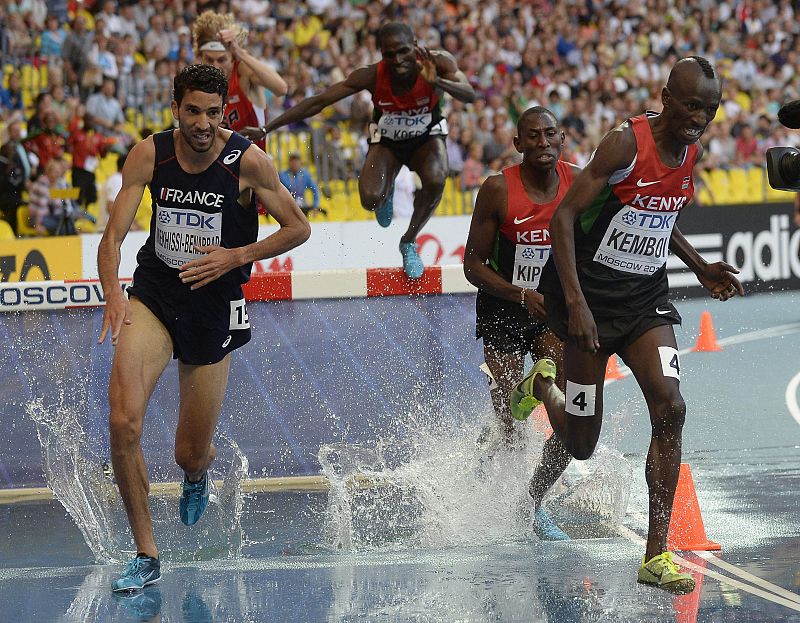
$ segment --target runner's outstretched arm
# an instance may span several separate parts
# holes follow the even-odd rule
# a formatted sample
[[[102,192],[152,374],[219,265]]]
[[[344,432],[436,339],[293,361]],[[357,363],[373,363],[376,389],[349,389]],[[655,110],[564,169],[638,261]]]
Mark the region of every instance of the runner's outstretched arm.
[[[375,81],[376,70],[374,66],[367,66],[355,70],[343,81],[335,84],[320,93],[303,100],[263,127],[265,134],[285,125],[314,116],[330,105],[362,90],[372,88]]]
[[[711,294],[713,298],[725,301],[737,294],[744,297],[744,290],[741,284],[734,275],[740,273],[737,269],[725,262],[720,261],[710,264],[704,260],[679,229],[675,225],[670,242],[670,250],[684,262],[696,275],[699,281]]]

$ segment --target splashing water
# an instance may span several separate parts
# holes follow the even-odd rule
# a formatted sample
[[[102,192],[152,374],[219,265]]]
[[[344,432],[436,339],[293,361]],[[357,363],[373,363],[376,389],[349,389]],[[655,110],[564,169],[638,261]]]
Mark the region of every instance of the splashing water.
[[[83,428],[78,406],[82,402],[73,398],[67,399],[62,392],[55,405],[45,405],[44,399],[37,398],[26,404],[26,412],[34,421],[42,448],[43,466],[47,484],[75,522],[98,562],[121,562],[133,556],[135,552],[123,504],[107,461],[102,458]],[[249,461],[234,442],[221,435],[217,441],[217,456],[210,472],[212,479],[215,474],[224,473],[224,483],[216,496],[216,503],[210,504],[201,522],[191,528],[182,525],[178,517],[178,492],[150,494],[150,507],[156,540],[162,559],[176,560],[238,557],[241,553],[243,538],[241,522],[243,507],[242,482],[247,476]],[[175,479],[177,469],[172,466],[154,465],[150,474],[161,475],[160,480]],[[162,491],[164,487],[152,487]]]
[[[402,439],[382,439],[374,447],[352,444],[325,444],[317,455],[323,472],[330,482],[324,534],[325,545],[335,550],[362,550],[408,548],[439,548],[463,545],[483,545],[533,539],[530,527],[531,502],[528,492],[529,481],[540,460],[545,436],[539,426],[524,425],[518,447],[509,451],[502,446],[496,424],[492,419],[482,434],[475,426],[465,425],[457,431],[443,431],[441,426],[416,424]],[[567,526],[573,536],[595,536],[621,522],[627,507],[632,469],[619,452],[600,445],[589,461],[574,461],[546,496],[545,503],[560,525]],[[484,444],[475,441],[484,437]]]

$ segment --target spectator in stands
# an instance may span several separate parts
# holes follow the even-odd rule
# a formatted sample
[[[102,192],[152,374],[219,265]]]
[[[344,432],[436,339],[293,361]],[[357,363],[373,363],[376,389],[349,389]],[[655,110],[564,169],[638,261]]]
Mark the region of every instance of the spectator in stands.
[[[49,109],[44,112],[43,127],[37,129],[28,135],[25,145],[28,150],[32,160],[35,160],[37,174],[41,174],[45,169],[50,161],[54,159],[59,160],[63,157],[65,149],[65,137],[58,127],[58,120],[55,111]]]
[[[289,164],[288,169],[280,172],[279,177],[281,182],[289,191],[299,207],[307,216],[320,214],[320,212],[325,213],[319,206],[319,190],[309,171],[302,167],[302,160],[300,154],[296,152],[289,153]],[[309,189],[311,191],[313,198],[311,206],[308,204],[306,193]]]
[[[192,63],[194,59],[194,51],[192,46],[191,31],[188,26],[184,25],[177,29],[178,40],[168,52],[167,57],[170,61],[184,60],[188,63]]]
[[[0,218],[7,220],[16,234],[17,232],[17,208],[22,204],[22,192],[27,188],[32,172],[32,167],[26,150],[22,142],[22,120],[17,117],[10,120],[6,130],[8,135],[7,139],[0,147],[0,197]]]
[[[86,102],[86,111],[91,114],[96,128],[105,135],[110,136],[124,133],[123,125],[126,120],[121,106],[115,95],[115,81],[109,78],[103,78],[99,91],[89,96]]]
[[[149,20],[150,28],[143,38],[142,45],[142,49],[148,56],[152,56],[157,49],[161,50],[161,56],[163,56],[172,48],[177,44],[178,39],[177,34],[166,29],[164,17],[161,13],[154,13]]]
[[[729,168],[734,164],[736,157],[736,139],[733,138],[731,131],[731,124],[727,121],[723,121],[717,124],[711,124],[709,127],[710,136],[708,142],[708,149],[701,165],[710,168]]]
[[[90,54],[90,70],[95,71],[99,78],[109,78],[116,81],[119,76],[119,71],[116,57],[114,53],[115,46],[109,40],[101,31],[95,31],[95,39]],[[97,85],[101,84],[98,80]]]
[[[758,142],[754,134],[753,129],[749,124],[743,124],[738,137],[736,140],[736,165],[743,167],[747,167],[755,165],[760,166],[762,165],[763,156],[758,147]]]
[[[20,13],[13,12],[7,15],[4,23],[6,52],[10,58],[31,56],[33,51],[34,41],[26,24]]]
[[[95,16],[96,20],[102,19],[105,24],[105,36],[116,35],[122,35],[123,23],[121,18],[118,13],[117,3],[113,0],[105,0],[102,4],[102,8]]]
[[[463,153],[461,149],[460,140],[461,130],[459,125],[451,125],[446,139],[446,147],[448,158],[449,177],[457,177],[463,169],[464,163]]]
[[[81,217],[95,223],[95,218],[86,212],[77,208],[70,199],[54,198],[53,191],[60,190],[67,190],[69,186],[65,177],[66,164],[62,159],[53,158],[47,162],[43,174],[38,177],[31,187],[29,201],[29,214],[31,226],[41,235],[72,235],[76,233],[74,220]]]
[[[197,58],[200,62],[217,67],[224,72],[229,83],[228,99],[223,126],[240,132],[255,142],[260,148],[265,149],[264,133],[259,130],[247,132],[246,127],[261,128],[265,123],[264,111],[266,107],[265,88],[277,95],[285,95],[288,89],[286,82],[272,66],[257,58],[242,46],[248,32],[236,23],[233,14],[219,14],[207,10],[196,19],[193,28]]]
[[[15,71],[8,76],[8,85],[5,89],[0,86],[0,113],[8,113],[16,111],[23,111],[23,98],[22,91],[20,87],[20,75]]]
[[[89,85],[84,85],[83,80],[89,65],[89,57],[94,41],[93,33],[87,29],[85,19],[81,14],[77,14],[72,23],[70,31],[63,43],[61,54],[64,61],[66,83],[79,85],[81,100],[85,100],[91,90]]]
[[[46,20],[46,28],[41,36],[40,45],[40,55],[60,59],[62,52],[62,48],[67,37],[67,33],[59,21],[57,14],[49,14]]]
[[[480,142],[474,141],[469,147],[467,159],[465,160],[461,176],[461,189],[466,191],[478,188],[484,180],[486,172],[486,168],[483,162],[483,147]]]
[[[51,108],[55,112],[61,124],[66,120],[71,119],[79,103],[77,97],[68,96],[64,85],[59,81],[51,79],[50,94],[51,99],[50,104]]]
[[[80,194],[78,200],[79,205],[85,209],[97,201],[97,193],[95,172],[101,159],[116,141],[114,137],[107,137],[95,131],[91,114],[85,111],[81,118],[82,106],[70,124],[70,130],[67,140],[67,146],[72,156],[72,185],[80,189]]]
[[[53,104],[52,97],[49,91],[41,91],[36,97],[34,105],[34,112],[27,121],[27,131],[28,135],[32,135],[39,131],[43,128],[45,113],[49,112],[53,110]]]

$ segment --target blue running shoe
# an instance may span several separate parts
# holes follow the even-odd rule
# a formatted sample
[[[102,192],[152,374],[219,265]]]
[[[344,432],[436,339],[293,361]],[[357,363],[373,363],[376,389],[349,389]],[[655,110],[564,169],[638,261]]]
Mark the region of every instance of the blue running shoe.
[[[393,218],[393,201],[394,187],[393,185],[382,205],[377,208],[375,212],[376,220],[380,226],[386,228],[390,226]]]
[[[548,512],[543,507],[539,507],[534,513],[533,524],[534,533],[542,540],[547,541],[561,541],[568,540],[571,538],[557,526]]]
[[[129,592],[119,592],[113,594],[113,599],[126,611],[137,618],[137,620],[144,622],[148,622],[161,613],[162,600],[160,590],[156,588],[145,591]]]
[[[400,242],[399,248],[403,259],[403,270],[410,279],[418,279],[424,274],[424,266],[417,252],[415,242],[405,243]]]
[[[194,525],[200,518],[203,514],[208,504],[210,491],[208,473],[206,473],[201,480],[195,483],[189,482],[185,476],[182,486],[182,495],[179,506],[181,521],[188,526]]]
[[[158,582],[161,578],[159,559],[142,554],[138,554],[134,559],[129,562],[125,570],[118,579],[112,582],[112,590],[116,592],[119,591],[130,591],[142,589],[145,586]]]

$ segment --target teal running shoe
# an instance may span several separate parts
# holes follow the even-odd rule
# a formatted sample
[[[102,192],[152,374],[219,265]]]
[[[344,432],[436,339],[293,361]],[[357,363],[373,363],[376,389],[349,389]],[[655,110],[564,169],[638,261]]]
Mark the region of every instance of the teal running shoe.
[[[375,212],[376,220],[380,226],[386,228],[390,226],[393,218],[393,204],[394,186],[392,186],[382,205],[377,208]]]
[[[533,529],[538,538],[544,541],[561,541],[568,540],[571,538],[557,526],[548,512],[541,506],[534,512],[533,523]]]
[[[510,399],[511,415],[518,420],[525,420],[536,407],[543,402],[533,396],[533,389],[536,376],[540,375],[544,378],[548,378],[555,379],[556,373],[556,367],[554,362],[548,358],[544,358],[537,361],[527,375],[515,387],[512,391]]]
[[[119,591],[128,591],[139,590],[146,586],[160,581],[161,577],[159,559],[142,554],[138,554],[135,558],[128,563],[126,568],[119,578],[112,582],[112,590],[116,592]]]
[[[209,500],[210,488],[208,474],[207,472],[201,480],[195,483],[189,482],[185,476],[182,486],[182,495],[179,506],[181,521],[188,526],[194,525],[200,518],[206,509]]]
[[[417,252],[416,246],[416,242],[404,243],[400,242],[399,248],[403,259],[403,270],[410,279],[418,279],[424,274],[424,265]]]

